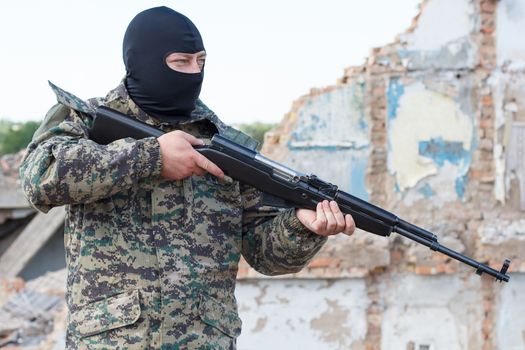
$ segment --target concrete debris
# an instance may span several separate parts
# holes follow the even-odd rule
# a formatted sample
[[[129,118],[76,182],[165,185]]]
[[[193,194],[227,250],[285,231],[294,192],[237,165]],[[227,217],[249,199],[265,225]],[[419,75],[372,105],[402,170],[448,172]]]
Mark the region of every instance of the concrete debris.
[[[63,207],[55,207],[46,214],[40,213],[36,215],[4,253],[0,257],[0,275],[11,277],[17,276],[26,266],[30,262],[32,258],[49,240],[57,231],[63,229],[65,212]],[[38,231],[38,235],[34,234]]]
[[[14,221],[22,219],[24,219],[35,213],[35,210],[32,208],[24,208],[16,209],[18,208],[14,208],[12,209],[0,209],[0,225],[4,224],[6,221],[10,220]],[[0,234],[1,238],[2,234]]]
[[[3,208],[3,203],[6,192],[6,190],[10,191],[14,194],[16,189],[20,188],[20,182],[18,172],[21,161],[25,153],[25,149],[15,154],[3,155],[0,159],[0,189],[2,189],[2,201],[0,201],[0,208]],[[29,207],[26,202],[26,207]],[[17,196],[15,199],[19,199]]]
[[[18,178],[18,171],[20,163],[26,152],[27,151],[23,150],[14,154],[10,154],[4,155],[0,157],[0,170],[2,174],[6,177],[11,178]]]
[[[20,187],[20,181],[18,177],[18,171],[20,163],[25,151],[11,155],[5,155],[0,158],[0,240],[14,231],[21,225],[27,224],[24,219],[32,215],[35,211],[26,200]]]
[[[57,344],[63,343],[62,335],[66,311],[64,298],[65,292],[65,270],[55,271],[39,278],[25,283],[19,279],[3,280],[3,297],[0,293],[0,348],[8,348],[13,347],[27,349],[50,349]],[[56,331],[57,326],[61,331]],[[49,335],[55,335],[54,339]]]

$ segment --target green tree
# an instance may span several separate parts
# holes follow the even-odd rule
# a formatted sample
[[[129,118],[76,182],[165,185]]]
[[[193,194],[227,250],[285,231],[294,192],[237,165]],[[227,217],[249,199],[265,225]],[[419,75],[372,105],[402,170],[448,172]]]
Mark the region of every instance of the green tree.
[[[240,124],[236,127],[241,131],[247,134],[255,139],[259,142],[259,151],[262,146],[264,139],[264,134],[274,128],[278,124],[271,124],[267,123],[255,122],[256,123],[244,124]]]
[[[29,144],[35,131],[39,127],[39,122],[31,121],[21,123],[17,123],[5,120],[0,120],[0,155],[15,153],[24,148]]]

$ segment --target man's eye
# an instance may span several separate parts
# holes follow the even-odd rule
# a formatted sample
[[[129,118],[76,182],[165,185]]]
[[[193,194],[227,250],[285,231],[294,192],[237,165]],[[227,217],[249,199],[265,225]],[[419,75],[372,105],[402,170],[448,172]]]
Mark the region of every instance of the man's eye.
[[[180,59],[176,60],[173,60],[172,63],[174,63],[178,65],[180,65],[184,64],[188,62],[188,60],[184,59]]]
[[[199,59],[198,62],[198,64],[202,66],[203,64],[204,66],[205,60],[206,59]]]

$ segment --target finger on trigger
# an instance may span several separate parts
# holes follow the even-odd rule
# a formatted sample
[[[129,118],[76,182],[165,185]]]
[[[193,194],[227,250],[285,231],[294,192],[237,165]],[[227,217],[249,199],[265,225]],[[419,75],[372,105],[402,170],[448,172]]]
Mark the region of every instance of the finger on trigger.
[[[215,164],[205,157],[199,153],[197,153],[196,165],[201,168],[208,172],[217,177],[222,178],[224,177],[224,172]]]

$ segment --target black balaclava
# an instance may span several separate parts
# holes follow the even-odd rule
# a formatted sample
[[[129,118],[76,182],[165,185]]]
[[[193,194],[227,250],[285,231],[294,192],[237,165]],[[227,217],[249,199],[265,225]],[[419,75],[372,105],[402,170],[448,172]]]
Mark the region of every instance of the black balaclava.
[[[147,113],[163,121],[172,121],[179,120],[183,117],[189,117],[196,104],[200,92],[204,74],[203,70],[199,73],[184,73],[176,71],[168,67],[165,61],[167,55],[176,52],[193,54],[204,50],[204,46],[199,32],[195,25],[185,16],[167,7],[156,7],[141,12],[131,21],[126,31],[123,42],[123,57],[127,73],[125,82],[129,95],[138,106]]]

